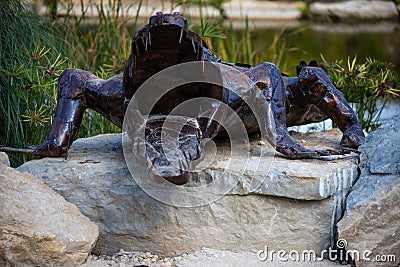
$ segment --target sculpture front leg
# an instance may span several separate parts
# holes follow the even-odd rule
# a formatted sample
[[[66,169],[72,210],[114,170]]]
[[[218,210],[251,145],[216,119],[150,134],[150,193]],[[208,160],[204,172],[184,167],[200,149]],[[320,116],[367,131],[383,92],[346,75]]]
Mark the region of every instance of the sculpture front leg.
[[[81,73],[79,70],[73,69],[68,69],[62,73],[59,79],[58,86],[58,102],[55,116],[48,135],[45,141],[36,148],[35,153],[36,155],[46,157],[48,156],[53,157],[58,156],[66,152],[72,143],[78,132],[82,120],[83,114],[87,107],[81,84],[83,79],[87,79],[89,75],[85,73]]]
[[[122,104],[122,75],[118,75],[106,80],[101,79],[87,71],[76,69],[67,69],[61,74],[58,84],[58,102],[55,116],[46,140],[35,149],[35,154],[44,157],[55,157],[66,153],[77,135],[80,127],[84,112],[88,108],[94,109],[120,127],[122,126],[123,117]]]

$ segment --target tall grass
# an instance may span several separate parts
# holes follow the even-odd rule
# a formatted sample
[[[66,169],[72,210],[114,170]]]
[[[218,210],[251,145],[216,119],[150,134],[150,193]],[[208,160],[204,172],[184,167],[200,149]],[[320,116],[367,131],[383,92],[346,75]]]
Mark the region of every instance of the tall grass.
[[[70,55],[75,64],[80,67],[85,67],[95,72],[105,65],[113,68],[107,68],[111,74],[122,71],[126,59],[129,55],[130,49],[130,44],[132,37],[129,31],[131,23],[125,13],[131,8],[129,7],[123,7],[121,0],[113,0],[91,1],[87,4],[81,0],[81,15],[75,16],[73,11],[76,7],[72,1],[61,2],[60,5],[66,12],[60,19],[62,25],[65,25],[64,29],[65,33],[65,40],[76,48]],[[98,15],[94,18],[88,16],[89,11]]]
[[[68,63],[61,54],[64,54],[61,36],[51,29],[51,25],[36,16],[17,0],[4,0],[0,6],[0,101],[0,143],[22,148],[28,144],[37,144],[47,133],[52,112],[54,108],[57,76],[61,71],[67,67]],[[17,165],[27,159],[22,155],[10,155],[12,164]]]
[[[52,119],[57,102],[57,80],[62,71],[69,67],[76,67],[90,70],[101,77],[106,79],[123,69],[125,59],[128,57],[131,37],[127,29],[127,18],[123,17],[121,12],[122,2],[108,0],[106,9],[102,2],[98,5],[91,1],[88,5],[82,5],[82,16],[77,17],[72,15],[73,5],[71,1],[53,1],[49,17],[37,17],[29,6],[23,5],[20,0],[5,0],[0,6],[0,15],[2,19],[0,27],[0,144],[16,147],[24,147],[30,144],[37,145],[46,138]],[[107,132],[117,132],[121,130],[93,111],[87,111],[85,115],[79,136],[84,137]],[[97,8],[98,16],[96,20],[96,24],[89,29],[85,29],[89,18],[85,15],[89,8]],[[20,154],[10,154],[10,159],[13,166],[17,166],[27,160],[27,156]],[[64,7],[68,12],[60,20],[57,13],[58,7]]]
[[[246,18],[246,29],[242,32],[238,32],[234,30],[232,24],[230,23],[229,29],[225,30],[228,32],[226,34],[227,38],[223,39],[214,39],[212,43],[211,48],[217,56],[228,62],[236,62],[249,64],[253,65],[258,63],[257,56],[260,54],[255,50],[253,48],[253,42],[252,38],[251,33],[248,26],[248,21]]]

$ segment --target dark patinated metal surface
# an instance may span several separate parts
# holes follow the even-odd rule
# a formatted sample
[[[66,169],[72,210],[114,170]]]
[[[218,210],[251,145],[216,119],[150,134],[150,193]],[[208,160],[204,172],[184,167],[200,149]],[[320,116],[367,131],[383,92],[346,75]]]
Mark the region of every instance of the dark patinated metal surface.
[[[123,73],[106,80],[102,80],[89,72],[77,69],[66,69],[59,79],[59,87],[57,111],[47,139],[34,151],[38,156],[59,156],[68,150],[77,134],[85,109],[91,108],[97,111],[118,126],[122,126],[126,109],[134,94],[143,83],[157,72],[180,63],[195,61],[219,62],[230,67],[236,71],[224,74],[225,78],[231,75],[234,82],[238,72],[243,74],[258,86],[254,88],[243,88],[239,86],[235,90],[242,90],[235,93],[221,86],[198,84],[178,87],[162,97],[153,108],[151,114],[166,115],[179,104],[196,97],[206,97],[220,100],[237,112],[249,132],[260,131],[269,132],[275,124],[274,140],[267,140],[275,145],[276,150],[290,158],[298,158],[329,154],[329,151],[314,151],[306,148],[288,134],[287,126],[299,125],[331,118],[343,133],[341,145],[345,147],[356,148],[363,142],[364,137],[361,126],[356,115],[343,96],[334,86],[323,67],[313,61],[308,65],[303,62],[297,66],[297,77],[285,77],[274,64],[267,62],[254,67],[243,64],[233,64],[222,62],[213,55],[199,35],[189,30],[186,19],[178,13],[170,14],[159,13],[151,17],[148,25],[137,31],[132,42],[131,53]],[[160,128],[165,117],[159,116],[148,119],[146,123],[146,144],[147,156],[152,163],[152,167],[157,173],[173,183],[182,184],[186,182],[190,163],[201,157],[200,143],[202,138],[212,138],[221,133],[221,130],[215,122],[205,119],[198,119],[196,123],[190,120],[179,135],[181,144],[178,163],[186,167],[178,169],[166,159],[160,143]],[[253,93],[252,90],[257,90],[258,104],[261,110],[271,108],[274,124],[266,119],[260,126],[252,116],[244,101],[238,96]],[[146,105],[146,99],[142,99],[142,105]]]

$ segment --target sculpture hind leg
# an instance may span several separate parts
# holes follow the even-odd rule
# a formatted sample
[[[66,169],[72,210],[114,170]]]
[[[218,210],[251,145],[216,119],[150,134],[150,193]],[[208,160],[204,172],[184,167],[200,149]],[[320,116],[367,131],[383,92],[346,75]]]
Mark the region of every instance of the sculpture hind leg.
[[[46,157],[56,157],[67,152],[78,133],[84,112],[88,108],[92,108],[111,120],[115,124],[120,127],[122,126],[123,117],[122,106],[122,75],[118,75],[106,80],[101,79],[87,71],[76,69],[67,69],[61,74],[58,84],[58,103],[55,116],[48,135],[45,141],[40,144],[35,150],[35,155]]]
[[[290,78],[288,86],[291,96],[289,98],[292,106],[289,110],[288,119],[289,124],[299,123],[303,123],[301,116],[305,116],[298,111],[313,108],[320,111],[324,115],[318,115],[318,112],[315,112],[319,117],[312,118],[312,113],[307,120],[320,121],[328,117],[332,119],[343,133],[341,144],[343,147],[358,148],[364,140],[364,136],[361,125],[358,119],[357,115],[348,103],[341,92],[335,87],[324,69],[317,67],[303,66],[298,71],[298,78]]]
[[[323,150],[312,150],[308,149],[302,145],[289,134],[286,125],[286,110],[289,103],[285,91],[283,80],[279,70],[274,64],[267,62],[250,69],[248,72],[243,72],[260,88],[255,97],[254,110],[259,115],[258,119],[260,122],[260,130],[263,137],[267,139],[270,144],[275,146],[277,151],[291,158],[299,158],[323,155],[328,155],[330,152]]]

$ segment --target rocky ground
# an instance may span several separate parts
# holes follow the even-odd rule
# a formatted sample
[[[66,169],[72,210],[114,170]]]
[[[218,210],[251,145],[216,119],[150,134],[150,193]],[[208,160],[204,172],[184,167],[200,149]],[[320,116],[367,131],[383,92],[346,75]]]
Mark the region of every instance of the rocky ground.
[[[321,266],[338,266],[327,260],[320,262],[292,262],[262,261],[257,257],[257,251],[268,245],[270,251],[282,249],[300,251],[311,249],[318,253],[329,245],[332,214],[341,213],[336,209],[341,206],[341,200],[336,197],[348,191],[354,177],[353,164],[355,168],[353,156],[331,161],[308,159],[293,161],[277,156],[266,184],[254,192],[250,192],[246,180],[241,180],[241,185],[222,199],[206,206],[193,209],[181,207],[173,207],[157,202],[145,194],[131,181],[122,152],[121,135],[103,135],[91,138],[77,140],[71,149],[67,160],[60,158],[49,158],[32,161],[13,171],[7,168],[5,173],[18,175],[18,171],[33,174],[50,185],[69,202],[75,204],[99,227],[101,234],[90,257],[83,266],[87,267],[102,266],[255,266]],[[336,148],[341,137],[341,133],[337,129],[322,133],[293,133],[294,137],[308,147],[317,149]],[[255,140],[250,143],[252,162],[260,155],[261,164],[264,168],[274,154],[273,149]],[[220,144],[215,164],[222,164],[228,154],[224,145]],[[37,205],[42,207],[53,202],[48,197],[45,202],[27,201],[26,206],[32,211]],[[17,194],[27,191],[21,183],[5,190]],[[7,246],[6,251],[10,262],[20,251]],[[62,260],[67,257],[61,248],[53,252]],[[49,231],[38,227],[37,234],[32,235],[32,239]],[[17,227],[13,221],[7,220],[5,228]],[[26,214],[21,214],[19,221],[31,221]],[[53,212],[50,218],[63,217],[62,213]],[[261,178],[262,170],[254,172],[256,180]],[[210,175],[222,175],[217,167]],[[90,248],[76,254],[83,255],[90,252]],[[85,238],[87,245],[93,244],[90,238]],[[74,242],[74,247],[81,247],[80,242]],[[234,173],[236,164],[229,167]],[[9,215],[16,218],[17,211]],[[58,237],[61,233],[56,233],[53,237]],[[162,255],[175,255],[168,258]],[[10,175],[9,180],[17,178]],[[30,176],[34,185],[34,176]],[[53,218],[47,224],[52,225]],[[72,222],[70,229],[75,229]]]
[[[113,256],[96,256],[92,255],[82,267],[106,267],[110,266],[119,267],[144,266],[159,267],[168,267],[173,266],[180,267],[199,267],[203,266],[224,267],[235,267],[239,266],[260,267],[264,266],[269,267],[275,266],[280,267],[294,267],[305,266],[320,267],[348,266],[326,260],[321,261],[309,262],[283,261],[262,261],[258,258],[257,253],[245,252],[237,253],[228,251],[203,248],[195,253],[186,253],[180,256],[169,258],[164,258],[154,255],[149,252],[126,252],[122,250]]]

